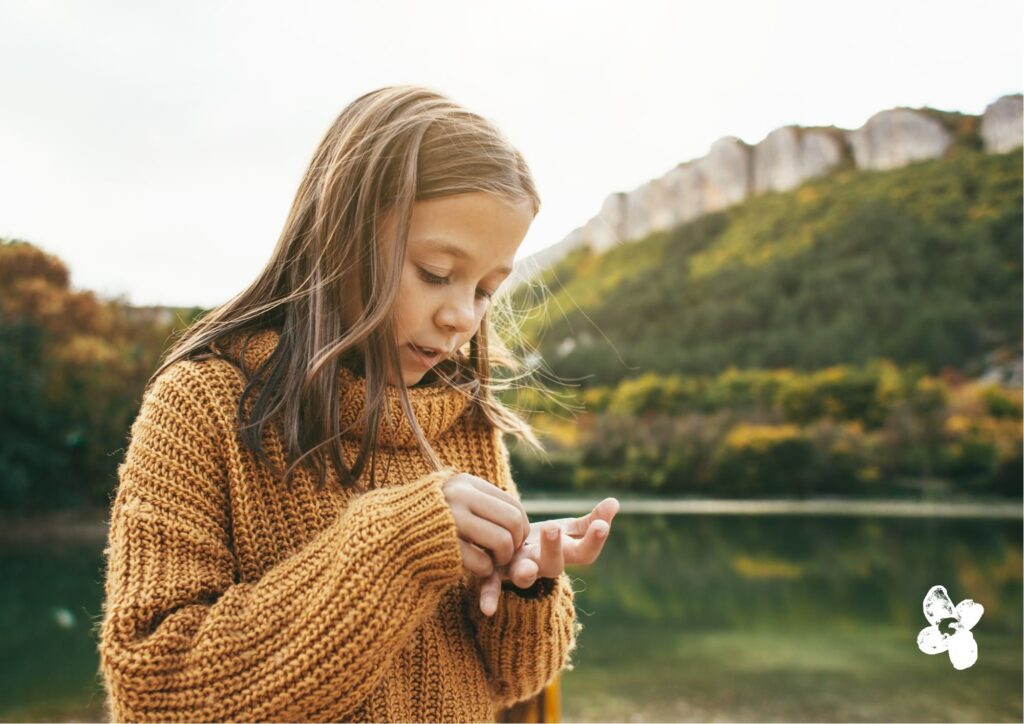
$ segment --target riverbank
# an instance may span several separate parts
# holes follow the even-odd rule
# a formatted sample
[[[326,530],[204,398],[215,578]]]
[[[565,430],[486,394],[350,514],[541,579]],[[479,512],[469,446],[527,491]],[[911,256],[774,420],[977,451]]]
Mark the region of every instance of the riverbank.
[[[1024,519],[1024,501],[962,499],[943,501],[934,500],[813,498],[809,499],[666,499],[623,497],[617,496],[621,504],[620,512],[624,514],[715,515],[822,515],[929,518]],[[18,517],[0,515],[0,542],[26,544],[60,541],[79,541],[102,540],[107,536],[108,510],[103,508],[65,510]],[[526,496],[522,502],[529,515],[582,516],[606,496],[554,498]]]
[[[31,544],[62,541],[92,541],[103,540],[107,537],[108,519],[108,510],[104,508],[75,508],[23,516],[0,515],[0,543]]]
[[[1020,501],[958,501],[860,500],[829,498],[790,500],[773,500],[692,499],[680,500],[662,499],[620,499],[620,512],[628,514],[739,515],[828,515],[892,517],[1024,519],[1024,504]],[[524,506],[528,514],[551,515],[577,515],[590,511],[603,497],[582,499],[524,499]]]

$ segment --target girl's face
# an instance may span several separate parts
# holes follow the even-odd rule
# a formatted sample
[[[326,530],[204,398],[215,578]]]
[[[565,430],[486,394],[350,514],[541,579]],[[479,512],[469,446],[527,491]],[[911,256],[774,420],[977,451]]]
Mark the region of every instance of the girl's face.
[[[411,216],[406,255],[395,310],[395,324],[403,377],[406,385],[411,386],[420,381],[429,369],[465,345],[477,331],[492,296],[512,270],[514,257],[533,220],[532,208],[528,200],[515,204],[490,193],[475,192],[415,202]],[[388,383],[397,386],[398,382],[391,376]],[[433,354],[417,348],[433,348]]]

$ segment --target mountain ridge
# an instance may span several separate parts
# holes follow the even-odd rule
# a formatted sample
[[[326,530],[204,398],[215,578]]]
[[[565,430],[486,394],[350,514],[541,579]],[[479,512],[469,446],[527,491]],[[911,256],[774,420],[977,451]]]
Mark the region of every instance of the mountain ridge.
[[[833,126],[783,126],[772,131],[755,145],[727,135],[714,142],[707,155],[678,164],[664,174],[629,191],[614,192],[607,197],[596,215],[555,244],[525,258],[517,267],[517,279],[510,287],[527,280],[579,248],[588,248],[599,253],[734,205],[769,191],[789,191],[812,179],[846,168],[865,170],[891,170],[918,161],[944,157],[954,146],[964,145],[991,153],[1003,153],[1021,146],[1024,133],[1024,94],[1006,94],[988,105],[980,116],[928,108],[898,107],[877,112],[858,129],[848,130]]]

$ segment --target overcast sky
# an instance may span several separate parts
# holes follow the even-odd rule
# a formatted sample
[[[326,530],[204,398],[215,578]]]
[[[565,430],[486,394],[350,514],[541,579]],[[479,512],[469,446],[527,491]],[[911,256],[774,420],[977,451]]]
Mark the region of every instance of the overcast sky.
[[[411,83],[430,86],[494,121],[528,158],[544,202],[517,258],[559,241],[597,212],[608,193],[633,189],[677,164],[706,154],[714,140],[731,134],[753,145],[784,124],[858,127],[880,109],[924,106],[979,115],[998,96],[1024,91],[1024,3],[1017,1],[699,2],[587,1],[429,2],[60,2],[0,0],[0,237],[26,239],[66,261],[75,286],[109,297],[124,295],[134,304],[217,305],[246,287],[268,260],[312,151],[340,110],[358,95],[384,85]]]

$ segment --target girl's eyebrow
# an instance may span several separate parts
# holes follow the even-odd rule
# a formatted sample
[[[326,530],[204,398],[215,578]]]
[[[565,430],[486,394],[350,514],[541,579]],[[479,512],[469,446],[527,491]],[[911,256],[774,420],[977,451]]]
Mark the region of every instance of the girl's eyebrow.
[[[428,246],[431,250],[450,255],[459,259],[472,260],[471,255],[464,249],[452,243],[436,239],[425,239],[422,243]],[[495,270],[507,275],[511,274],[513,270],[510,266],[502,265]]]

